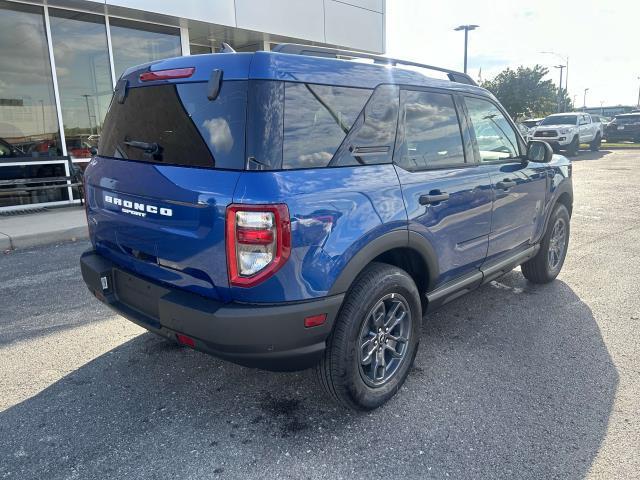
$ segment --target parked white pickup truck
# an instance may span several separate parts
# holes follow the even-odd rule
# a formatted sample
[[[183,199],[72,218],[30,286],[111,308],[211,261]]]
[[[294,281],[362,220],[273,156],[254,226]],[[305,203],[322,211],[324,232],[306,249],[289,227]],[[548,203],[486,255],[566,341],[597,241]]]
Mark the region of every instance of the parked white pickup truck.
[[[536,127],[532,130],[531,139],[543,140],[550,144],[555,151],[564,150],[568,156],[577,155],[580,144],[589,144],[591,150],[595,151],[599,150],[602,139],[602,127],[600,122],[594,122],[590,114],[579,112],[565,113],[554,114],[547,117]]]

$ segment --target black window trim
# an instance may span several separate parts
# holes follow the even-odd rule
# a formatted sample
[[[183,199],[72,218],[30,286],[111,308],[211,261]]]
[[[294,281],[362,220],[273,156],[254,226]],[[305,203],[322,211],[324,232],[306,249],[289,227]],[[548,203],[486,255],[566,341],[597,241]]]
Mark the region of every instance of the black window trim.
[[[400,102],[401,88],[397,84],[387,83],[382,83],[371,89],[369,97],[358,114],[353,124],[338,147],[332,158],[324,168],[351,167],[363,167],[377,165],[394,165],[395,150],[397,138],[398,124],[400,117]],[[347,142],[352,140],[353,134],[353,127],[373,99],[379,88],[389,86],[397,88],[398,94],[396,101],[397,109],[396,124],[396,130],[393,136],[393,141],[387,144],[371,146],[365,147],[369,149],[376,148],[380,149],[387,148],[387,152],[391,151],[391,162],[384,162],[349,165],[333,165],[333,161],[339,153],[343,152],[344,146],[351,152],[353,148],[359,148],[359,145],[350,145],[346,147]]]
[[[477,159],[465,141],[471,140],[466,112],[461,107],[459,96],[458,92],[442,88],[426,87],[402,84],[398,85],[399,89],[398,119],[396,129],[396,135],[393,156],[393,165],[410,174],[418,174],[431,171],[473,168],[479,165]],[[401,98],[403,90],[408,91],[417,91],[431,93],[451,95],[458,122],[463,150],[464,163],[460,163],[428,167],[418,170],[412,171],[404,169],[396,160],[398,151],[405,139],[399,137],[404,135],[404,129],[400,127],[402,108]]]
[[[520,132],[513,121],[511,117],[501,105],[490,97],[465,92],[461,94],[461,100],[464,104],[464,109],[468,124],[470,133],[472,139],[474,155],[476,156],[476,162],[480,165],[493,165],[500,164],[521,163],[526,154],[527,145]],[[475,133],[466,102],[467,97],[483,100],[493,105],[501,112],[516,135],[516,140],[518,144],[519,154],[517,157],[511,157],[503,159],[490,161],[482,161]]]

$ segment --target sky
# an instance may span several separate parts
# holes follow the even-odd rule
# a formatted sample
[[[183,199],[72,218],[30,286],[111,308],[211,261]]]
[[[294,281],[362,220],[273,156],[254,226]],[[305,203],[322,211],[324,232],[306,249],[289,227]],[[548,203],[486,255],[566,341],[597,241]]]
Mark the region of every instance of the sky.
[[[464,33],[452,30],[457,26],[464,24],[478,24],[479,28],[469,33],[468,72],[474,79],[478,78],[480,67],[484,81],[490,79],[507,67],[516,68],[521,65],[531,67],[537,63],[549,67],[549,78],[558,84],[560,72],[553,66],[566,63],[560,57],[540,52],[551,51],[569,59],[568,93],[578,107],[583,105],[585,87],[589,89],[586,96],[587,106],[594,107],[623,104],[636,106],[640,84],[640,0],[386,0],[386,47],[389,56],[463,71]]]

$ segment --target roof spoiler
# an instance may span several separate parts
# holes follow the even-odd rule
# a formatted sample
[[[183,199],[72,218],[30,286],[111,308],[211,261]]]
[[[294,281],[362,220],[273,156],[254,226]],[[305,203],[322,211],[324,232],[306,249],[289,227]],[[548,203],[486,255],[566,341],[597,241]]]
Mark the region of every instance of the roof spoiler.
[[[287,43],[276,45],[272,50],[274,52],[299,55],[315,56],[329,58],[339,58],[343,57],[350,58],[360,58],[371,59],[377,64],[389,65],[393,66],[400,65],[412,66],[445,73],[448,79],[453,82],[477,86],[477,84],[468,74],[452,70],[434,66],[403,60],[362,52],[353,51],[316,46]]]

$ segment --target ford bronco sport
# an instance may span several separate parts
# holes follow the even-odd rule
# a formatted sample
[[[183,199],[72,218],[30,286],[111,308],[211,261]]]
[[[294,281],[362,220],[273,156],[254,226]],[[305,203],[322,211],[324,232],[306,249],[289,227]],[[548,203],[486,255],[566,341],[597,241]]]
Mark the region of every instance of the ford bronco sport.
[[[243,365],[275,370],[296,370],[314,366],[327,393],[347,407],[373,410],[395,395],[407,377],[417,351],[423,314],[520,266],[525,277],[536,284],[550,282],[559,274],[567,250],[572,202],[571,164],[542,141],[526,143],[496,98],[461,73],[384,58],[317,47],[282,45],[272,52],[225,53],[174,58],[129,69],[120,77],[102,132],[98,151],[85,172],[87,213],[92,248],[81,257],[82,275],[92,294],[124,317],[170,340]],[[429,78],[417,69],[438,71],[444,79]]]

